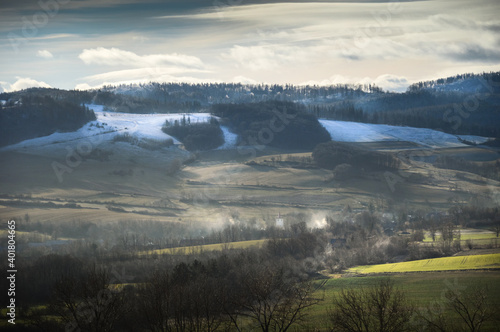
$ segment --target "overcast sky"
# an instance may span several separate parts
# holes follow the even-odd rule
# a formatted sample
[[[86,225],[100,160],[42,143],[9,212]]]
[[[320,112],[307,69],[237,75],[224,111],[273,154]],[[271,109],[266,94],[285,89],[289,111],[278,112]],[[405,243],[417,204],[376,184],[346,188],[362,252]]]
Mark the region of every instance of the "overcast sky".
[[[222,82],[302,84],[374,83],[387,90],[404,91],[410,83],[468,72],[500,71],[500,0],[355,1],[314,1],[203,0],[0,0],[0,90],[9,91],[34,86],[48,86],[66,89],[83,89],[109,84],[156,81],[167,82]]]

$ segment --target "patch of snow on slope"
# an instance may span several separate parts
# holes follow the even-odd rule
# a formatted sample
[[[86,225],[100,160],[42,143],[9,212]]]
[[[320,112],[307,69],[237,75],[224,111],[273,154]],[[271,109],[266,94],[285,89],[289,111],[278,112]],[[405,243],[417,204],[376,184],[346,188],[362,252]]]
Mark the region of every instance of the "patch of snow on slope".
[[[75,132],[57,133],[47,136],[26,140],[16,144],[1,148],[0,151],[8,151],[32,149],[40,153],[53,149],[54,145],[72,142],[77,144],[79,140],[89,139],[93,145],[97,142],[111,142],[115,136],[121,133],[127,133],[140,139],[150,139],[163,140],[171,137],[160,130],[167,119],[170,122],[181,121],[184,116],[192,123],[209,121],[212,116],[208,113],[143,114],[120,113],[105,111],[102,105],[86,105],[96,113],[97,121],[90,122]],[[458,136],[423,128],[404,127],[329,120],[318,120],[325,127],[334,141],[355,142],[401,141],[408,141],[432,148],[466,146],[460,141]],[[226,141],[219,149],[235,148],[238,136],[230,131],[227,127],[221,126]],[[484,137],[469,135],[461,135],[460,138],[479,144],[489,140]]]
[[[1,148],[0,151],[12,151],[22,149],[49,147],[61,143],[67,143],[90,138],[94,142],[112,141],[115,136],[121,133],[128,133],[133,136],[140,138],[163,140],[171,137],[163,132],[161,129],[166,120],[170,121],[181,120],[184,116],[190,119],[191,123],[202,122],[208,122],[211,116],[209,113],[202,113],[186,114],[182,113],[168,114],[135,114],[111,112],[104,111],[103,105],[86,105],[96,113],[97,120],[88,123],[76,131],[61,133],[57,132],[47,136],[30,139],[8,146]],[[179,142],[174,139],[174,142]]]
[[[388,141],[406,141],[415,143],[432,148],[453,147],[466,146],[459,139],[457,135],[453,135],[430,129],[424,128],[404,127],[387,125],[371,124],[331,120],[319,120],[329,133],[334,141],[351,142],[365,142]],[[487,142],[488,138],[470,135],[464,135],[460,137],[469,141],[477,143],[482,143]]]
[[[209,113],[186,113],[164,114],[138,114],[128,113],[106,112],[97,108],[94,110],[98,120],[121,131],[127,132],[131,135],[139,138],[160,139],[165,139],[171,137],[160,130],[167,120],[172,123],[176,120],[181,121],[183,117],[190,120],[191,123],[202,122],[208,122],[211,116]]]
[[[228,127],[224,126],[221,126],[221,130],[223,131],[225,143],[217,149],[230,149],[236,147],[236,146],[238,135],[231,132]]]

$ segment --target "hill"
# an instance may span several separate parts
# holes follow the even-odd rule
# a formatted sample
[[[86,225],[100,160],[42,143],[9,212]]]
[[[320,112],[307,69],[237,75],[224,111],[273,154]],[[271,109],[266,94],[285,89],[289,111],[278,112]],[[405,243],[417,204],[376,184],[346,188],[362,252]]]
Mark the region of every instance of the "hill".
[[[19,142],[26,139],[44,136],[57,132],[68,132],[77,130],[85,124],[96,119],[94,112],[83,106],[74,103],[65,99],[61,100],[54,99],[49,96],[24,96],[20,100],[13,102],[12,100],[1,107],[0,112],[0,146],[3,146]]]
[[[448,271],[465,270],[488,269],[496,269],[500,268],[500,254],[487,254],[483,255],[474,255],[466,256],[446,257],[397,263],[373,265],[350,268],[349,272],[362,274],[379,273],[393,273],[412,272],[435,271]]]
[[[211,109],[213,114],[220,117],[228,122],[230,128],[239,135],[239,145],[260,146],[266,145],[280,148],[295,149],[313,149],[317,144],[331,140],[330,134],[327,131],[312,114],[307,113],[305,109],[302,105],[290,102],[272,101],[267,102],[238,104],[222,104],[214,105]]]
[[[64,98],[79,104],[96,104],[103,105],[107,111],[127,113],[154,113],[203,112],[217,104],[250,104],[274,101],[279,102],[292,102],[304,105],[305,110],[318,118],[434,129],[453,134],[498,137],[500,125],[500,72],[477,74],[462,74],[433,81],[414,83],[403,93],[386,92],[373,85],[354,85],[342,84],[327,86],[305,86],[256,84],[248,85],[229,83],[198,84],[176,83],[156,83],[109,86],[94,90],[82,91],[67,91],[55,89],[34,88],[16,92],[0,94],[0,100],[13,101],[25,96],[49,97],[59,100]]]

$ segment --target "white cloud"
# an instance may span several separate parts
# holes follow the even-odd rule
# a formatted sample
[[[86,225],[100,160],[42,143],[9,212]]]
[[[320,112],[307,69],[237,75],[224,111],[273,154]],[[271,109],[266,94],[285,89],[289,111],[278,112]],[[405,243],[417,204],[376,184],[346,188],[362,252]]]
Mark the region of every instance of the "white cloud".
[[[48,84],[42,81],[38,81],[30,78],[22,78],[18,77],[16,82],[12,84],[11,84],[7,82],[0,82],[0,84],[5,92],[9,92],[21,90],[33,87],[37,87],[50,88],[52,87]]]
[[[148,17],[189,13],[183,16],[166,16],[164,20],[156,19],[145,20],[131,32],[127,20],[112,22],[103,31],[100,24],[89,25],[84,29],[80,29],[86,22],[79,19],[70,25],[70,29],[55,26],[30,39],[35,42],[23,45],[27,54],[33,55],[47,47],[56,56],[63,54],[77,54],[73,57],[61,60],[55,71],[36,71],[36,63],[28,64],[22,56],[12,57],[10,48],[0,49],[0,57],[13,59],[0,65],[0,72],[6,77],[42,75],[36,77],[64,88],[69,88],[84,82],[90,86],[107,82],[119,82],[134,80],[165,80],[170,77],[177,81],[181,76],[194,76],[203,79],[209,76],[203,73],[195,74],[187,69],[211,70],[212,79],[248,81],[297,84],[309,80],[321,84],[340,83],[339,78],[328,77],[332,73],[341,74],[354,83],[362,81],[364,77],[389,89],[403,89],[406,77],[414,81],[436,76],[441,70],[454,74],[468,72],[469,68],[498,67],[500,56],[500,20],[497,15],[500,4],[499,0],[444,0],[400,2],[360,1],[331,1],[271,3],[250,5],[243,3],[238,6],[206,6],[195,11],[172,11],[153,6],[143,14]],[[106,0],[118,4],[122,4],[122,0]],[[85,6],[79,2],[69,6]],[[385,77],[386,72],[396,77]],[[75,17],[72,13],[67,19]]]
[[[53,54],[47,50],[39,50],[37,53],[37,57],[39,57],[47,59],[53,58]]]
[[[429,17],[430,21],[438,25],[445,27],[449,27],[466,30],[475,29],[478,27],[478,24],[472,20],[465,18],[466,17],[455,16],[447,14],[437,14]]]
[[[150,40],[149,39],[149,38],[145,36],[141,35],[137,36],[133,36],[132,39],[132,40],[136,42],[144,43]]]
[[[233,83],[252,84],[257,84],[262,83],[255,80],[244,76],[238,75],[239,76],[235,76],[232,80]]]
[[[93,87],[86,83],[81,83],[83,84],[77,84],[74,89],[77,90],[89,90],[93,89]]]
[[[63,39],[74,40],[79,38],[79,35],[75,34],[63,33],[60,33],[56,34],[49,34],[41,36],[37,36],[32,39],[39,40],[46,40]]]
[[[321,86],[343,84],[360,84],[364,85],[373,84],[387,91],[398,92],[404,92],[411,83],[406,77],[388,74],[383,74],[373,79],[369,77],[353,77],[338,75],[334,75],[329,78],[319,81],[315,81],[313,80],[302,83],[298,85],[317,85]]]
[[[211,71],[205,70],[192,68],[166,67],[150,67],[146,68],[142,68],[128,69],[116,71],[109,72],[88,76],[83,79],[90,81],[114,81],[135,80],[139,79],[149,81],[156,81],[160,80],[164,76],[169,76],[184,73],[208,73]]]
[[[359,82],[361,83],[370,84],[374,84],[379,87],[387,91],[400,92],[405,92],[408,87],[411,84],[406,77],[388,74],[383,74],[385,75],[381,75],[374,79],[367,78]]]
[[[132,80],[112,81],[105,81],[101,83],[93,85],[86,83],[77,84],[74,89],[81,90],[97,89],[106,86],[112,85],[114,86],[125,85],[144,84],[152,82],[167,83],[185,83],[194,84],[217,83],[222,83],[222,80],[212,79],[202,79],[194,77],[186,76],[180,76],[165,75],[155,78],[157,79],[144,78]]]
[[[304,63],[308,58],[303,49],[294,46],[280,45],[267,45],[245,46],[235,45],[226,53],[221,54],[222,59],[235,61],[235,64],[239,67],[247,68],[253,71],[274,69],[282,65],[286,65],[294,63]]]
[[[118,65],[127,66],[138,68],[143,67],[150,67],[170,65],[175,65],[179,66],[200,68],[204,67],[203,62],[198,57],[175,53],[169,54],[138,55],[132,52],[123,50],[116,48],[107,48],[100,47],[92,49],[84,49],[78,57],[87,65],[95,64],[99,65],[116,66]]]

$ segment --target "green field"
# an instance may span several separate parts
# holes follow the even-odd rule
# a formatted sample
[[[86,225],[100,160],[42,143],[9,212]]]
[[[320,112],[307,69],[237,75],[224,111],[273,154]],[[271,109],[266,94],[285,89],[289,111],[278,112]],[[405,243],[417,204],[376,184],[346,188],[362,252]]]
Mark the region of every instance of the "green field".
[[[500,254],[486,254],[482,255],[460,256],[436,258],[397,263],[362,266],[353,267],[348,270],[349,273],[365,274],[378,273],[395,273],[414,272],[437,271],[473,270],[482,269],[500,269]]]
[[[244,249],[252,247],[261,247],[267,240],[257,240],[245,241],[226,243],[214,244],[195,246],[182,247],[161,249],[155,250],[146,251],[139,253],[142,255],[159,255],[164,254],[179,255],[199,253],[206,251],[221,251],[227,249]]]
[[[473,287],[487,287],[491,305],[498,307],[500,303],[500,271],[451,271],[447,272],[410,273],[388,276],[384,275],[359,277],[346,277],[335,279],[329,279],[321,290],[316,292],[316,296],[324,299],[320,304],[312,308],[309,314],[308,327],[323,330],[328,330],[329,324],[327,316],[327,310],[332,307],[332,300],[343,288],[354,289],[374,286],[381,280],[389,278],[394,281],[394,286],[404,292],[409,301],[413,303],[417,308],[424,308],[437,305],[444,303],[444,295],[447,290],[452,289],[464,292]],[[494,324],[490,324],[483,330],[488,331],[497,331]]]
[[[495,239],[497,238],[495,233],[494,232],[484,231],[468,231],[466,230],[461,232],[460,240],[462,241],[471,240],[480,240]],[[426,233],[423,242],[433,242],[431,237],[429,233]],[[442,239],[440,235],[436,235],[435,239],[435,243],[436,242]]]

